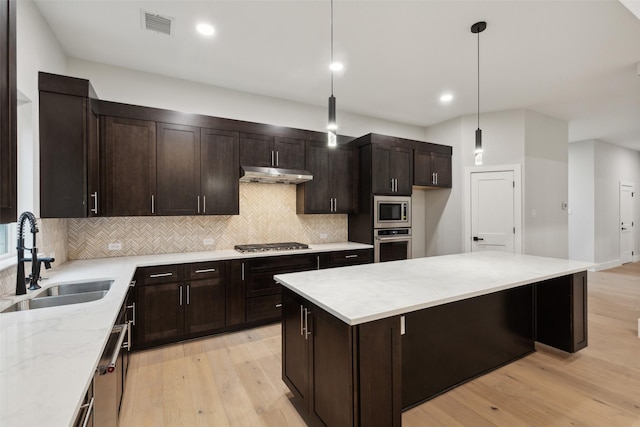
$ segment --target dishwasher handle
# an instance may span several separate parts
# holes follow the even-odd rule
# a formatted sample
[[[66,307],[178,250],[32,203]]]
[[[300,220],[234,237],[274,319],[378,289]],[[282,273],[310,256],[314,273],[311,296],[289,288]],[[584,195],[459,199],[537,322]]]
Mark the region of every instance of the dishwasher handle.
[[[107,366],[107,372],[111,373],[115,371],[117,360],[124,341],[125,337],[128,333],[129,329],[128,325],[124,324],[114,326],[114,330],[120,329],[120,332],[117,344],[112,355],[110,362]]]

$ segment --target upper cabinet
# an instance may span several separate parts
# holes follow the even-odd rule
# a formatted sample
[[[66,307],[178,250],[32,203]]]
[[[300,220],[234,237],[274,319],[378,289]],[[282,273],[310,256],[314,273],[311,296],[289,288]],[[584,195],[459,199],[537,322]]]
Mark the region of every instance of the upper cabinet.
[[[429,151],[421,149],[415,149],[414,154],[414,172],[413,185],[423,187],[431,187],[452,188],[452,162],[451,153],[445,153]]]
[[[313,176],[313,180],[297,185],[297,214],[326,214],[339,213],[343,214],[352,212],[354,208],[353,174],[355,166],[353,160],[353,149],[346,147],[329,148],[326,143],[312,142],[307,142],[306,149],[306,163],[305,167]]]
[[[240,136],[240,162],[241,166],[248,166],[271,167],[287,169],[304,169],[305,163],[305,141],[293,138],[277,137],[255,134],[242,133]]]
[[[239,153],[239,133],[210,129],[201,129],[200,166],[201,192],[203,199],[202,214],[235,215],[239,214],[239,184],[238,175]]]
[[[96,96],[88,80],[40,73],[39,78],[40,97],[39,101],[40,115],[40,186],[41,218],[77,218],[101,215],[99,184],[98,116],[93,110]]]
[[[16,221],[17,217],[17,91],[16,68],[16,10],[17,0],[0,0],[0,223],[8,223]]]
[[[103,178],[101,182],[104,196],[104,216],[125,216],[156,215],[156,123],[152,121],[111,117],[105,117],[103,123],[102,165]]]
[[[411,195],[412,181],[411,183],[412,169],[412,152],[410,148],[399,147],[380,145],[371,145],[372,154],[372,190],[373,194]]]

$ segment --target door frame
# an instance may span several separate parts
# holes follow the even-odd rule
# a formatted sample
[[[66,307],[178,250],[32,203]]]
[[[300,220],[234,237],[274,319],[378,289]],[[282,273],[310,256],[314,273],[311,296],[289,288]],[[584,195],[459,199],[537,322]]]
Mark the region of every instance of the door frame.
[[[622,212],[622,186],[631,187],[632,191],[632,198],[634,197],[635,189],[635,183],[623,181],[619,181],[619,194],[618,217],[618,233],[619,243],[619,259],[622,264],[622,232],[621,228]],[[635,237],[635,210],[634,201],[632,200],[631,208],[632,210],[632,224],[633,224],[631,232],[632,253],[631,262],[635,262],[637,261],[635,253],[636,252]]]
[[[464,185],[464,193],[463,197],[464,203],[464,230],[463,235],[465,252],[471,252],[471,177],[473,173],[498,172],[513,172],[515,185],[514,190],[514,225],[516,230],[514,242],[514,253],[522,254],[524,245],[523,237],[522,196],[522,177],[520,164],[512,165],[490,166],[474,166],[465,168]]]

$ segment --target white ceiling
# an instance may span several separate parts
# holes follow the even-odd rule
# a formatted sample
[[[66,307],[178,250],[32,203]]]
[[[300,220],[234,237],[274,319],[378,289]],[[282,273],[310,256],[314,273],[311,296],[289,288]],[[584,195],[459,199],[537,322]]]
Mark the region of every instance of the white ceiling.
[[[493,1],[372,1],[334,0],[335,57],[345,62],[345,70],[335,76],[335,92],[339,111],[346,111],[423,127],[476,111],[477,36],[470,32],[470,25],[479,20],[487,21],[488,29],[480,35],[481,112],[525,108],[569,121],[569,140],[598,139],[640,150],[640,21],[630,10],[638,6],[636,0],[625,0],[629,10],[619,0]],[[329,92],[329,0],[265,1],[197,1],[35,0],[38,7],[68,56],[316,105],[326,105]],[[173,35],[167,36],[141,30],[140,9],[175,18]],[[210,21],[217,29],[214,37],[206,39],[194,32],[195,22]],[[447,90],[456,96],[449,105],[441,105],[438,97]]]

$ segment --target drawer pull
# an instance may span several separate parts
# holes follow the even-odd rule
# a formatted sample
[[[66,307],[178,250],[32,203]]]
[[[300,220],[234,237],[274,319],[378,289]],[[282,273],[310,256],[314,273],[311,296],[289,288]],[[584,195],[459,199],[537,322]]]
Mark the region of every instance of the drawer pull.
[[[352,254],[354,255],[347,255],[346,254],[345,259],[356,258],[359,256],[356,254]]]
[[[153,274],[149,275],[149,278],[169,277],[173,275],[173,273],[171,272],[166,272],[168,273],[163,273]]]
[[[282,307],[282,303],[279,303],[274,306],[277,308],[281,308]]]
[[[217,270],[214,268],[210,268],[208,269],[204,269],[196,270],[195,272],[196,274],[205,273],[214,272]]]

